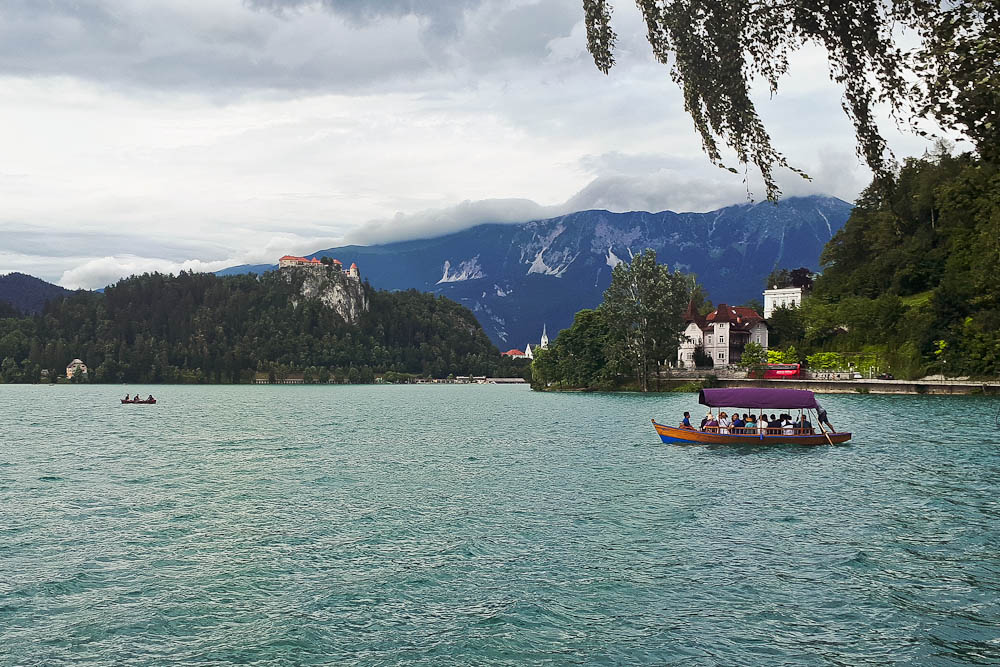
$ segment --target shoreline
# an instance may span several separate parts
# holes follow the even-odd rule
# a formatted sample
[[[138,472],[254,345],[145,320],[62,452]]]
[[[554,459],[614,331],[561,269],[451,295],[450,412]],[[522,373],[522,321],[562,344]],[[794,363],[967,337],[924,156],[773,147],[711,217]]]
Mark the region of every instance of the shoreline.
[[[899,395],[929,395],[936,396],[959,395],[978,395],[993,396],[1000,395],[1000,382],[984,382],[933,380],[885,380],[863,379],[854,380],[770,379],[717,379],[712,382],[712,387],[729,388],[748,387],[803,389],[819,394]],[[664,378],[650,382],[655,388],[648,393],[677,393],[676,388],[705,382],[707,378]],[[635,389],[623,390],[610,390],[579,388],[547,388],[540,391],[570,392],[637,393]]]

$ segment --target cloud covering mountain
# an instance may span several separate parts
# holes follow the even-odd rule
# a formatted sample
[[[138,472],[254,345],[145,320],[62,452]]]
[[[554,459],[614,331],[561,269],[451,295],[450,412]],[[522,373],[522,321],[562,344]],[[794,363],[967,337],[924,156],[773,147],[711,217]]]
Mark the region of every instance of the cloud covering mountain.
[[[618,64],[610,77],[597,72],[587,51],[579,0],[202,0],[195,2],[108,0],[14,0],[0,4],[0,139],[5,159],[0,169],[0,273],[19,270],[73,287],[97,287],[130,271],[206,268],[265,259],[260,250],[280,239],[283,252],[304,252],[321,244],[379,242],[426,237],[489,221],[521,222],[586,209],[708,211],[761,193],[755,173],[732,175],[709,164],[666,69],[653,60],[637,9],[620,2],[614,21],[619,35]],[[787,195],[828,193],[851,201],[869,179],[853,153],[853,130],[840,109],[840,92],[827,76],[821,51],[796,53],[780,97],[761,106],[777,146],[815,179],[810,183],[786,172],[780,180]],[[893,146],[902,154],[921,152],[921,141],[896,135]]]

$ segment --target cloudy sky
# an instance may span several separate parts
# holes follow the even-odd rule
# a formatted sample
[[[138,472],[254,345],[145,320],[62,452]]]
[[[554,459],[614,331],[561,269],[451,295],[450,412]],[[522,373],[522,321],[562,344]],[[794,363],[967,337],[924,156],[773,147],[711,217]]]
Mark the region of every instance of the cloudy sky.
[[[240,263],[272,262],[284,253],[304,253],[343,243],[370,243],[432,235],[487,221],[519,221],[590,208],[617,210],[707,210],[747,200],[747,184],[709,163],[665,68],[653,62],[637,11],[627,0],[617,2],[618,63],[609,77],[597,72],[586,50],[580,0],[3,0],[0,17],[0,272],[23,271],[69,287],[95,288],[137,271],[212,270]],[[780,180],[786,195],[825,193],[852,200],[871,176],[855,158],[852,129],[840,108],[840,92],[828,79],[823,54],[808,49],[798,55],[778,97],[761,96],[761,110],[778,147],[814,177],[811,183],[785,173]],[[925,144],[885,124],[898,155],[920,154]],[[763,188],[751,179],[749,190],[759,199]]]

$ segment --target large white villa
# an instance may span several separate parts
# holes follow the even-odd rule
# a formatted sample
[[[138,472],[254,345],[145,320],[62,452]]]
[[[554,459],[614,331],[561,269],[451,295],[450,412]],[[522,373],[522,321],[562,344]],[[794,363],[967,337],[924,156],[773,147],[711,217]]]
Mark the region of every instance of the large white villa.
[[[777,308],[782,307],[797,307],[801,305],[803,296],[803,289],[800,287],[795,287],[779,288],[776,286],[763,292],[764,302],[764,318],[769,319]]]

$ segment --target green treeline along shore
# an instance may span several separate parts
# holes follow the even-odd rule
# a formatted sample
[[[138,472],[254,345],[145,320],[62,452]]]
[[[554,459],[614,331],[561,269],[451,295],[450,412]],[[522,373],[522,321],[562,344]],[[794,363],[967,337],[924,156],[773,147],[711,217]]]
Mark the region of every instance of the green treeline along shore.
[[[482,375],[496,377],[524,377],[527,362],[501,357],[469,309],[453,301],[413,290],[393,293],[372,289],[366,282],[355,285],[353,293],[368,307],[351,323],[320,299],[303,297],[304,275],[277,271],[259,275],[220,277],[211,274],[183,272],[179,275],[146,274],[125,279],[99,293],[81,291],[63,299],[51,301],[41,316],[23,317],[10,310],[0,316],[0,382],[35,383],[62,376],[69,360],[80,357],[88,366],[87,383],[248,383],[265,374],[272,379],[299,373],[305,382],[374,382],[377,375],[388,381],[403,381],[412,377],[445,378],[450,375]]]
[[[778,308],[768,322],[771,361],[813,364],[850,360],[856,369],[876,368],[906,381],[932,374],[981,380],[1000,377],[1000,171],[997,164],[969,154],[954,156],[947,145],[940,141],[932,153],[906,160],[891,183],[874,183],[861,194],[847,223],[828,243],[820,258],[822,269],[799,308]],[[578,312],[572,327],[561,332],[549,349],[535,355],[532,386],[537,389],[648,389],[659,368],[653,360],[675,360],[683,310],[691,299],[702,313],[712,310],[692,277],[658,268],[650,251],[616,267],[612,284],[599,308]],[[751,342],[743,356],[758,364],[769,360],[750,353]],[[773,276],[789,276],[789,270],[776,270]]]

